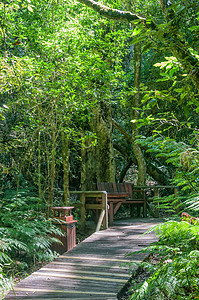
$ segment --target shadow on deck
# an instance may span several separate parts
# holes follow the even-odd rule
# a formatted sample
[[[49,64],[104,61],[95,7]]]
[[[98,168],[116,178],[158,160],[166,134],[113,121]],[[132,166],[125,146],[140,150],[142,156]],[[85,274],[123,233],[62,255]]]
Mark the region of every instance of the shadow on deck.
[[[100,231],[93,234],[71,250],[61,255],[53,261],[32,274],[17,284],[14,288],[14,293],[12,290],[4,299],[24,299],[28,300],[33,299],[49,299],[53,300],[64,299],[71,299],[75,300],[80,299],[93,299],[97,300],[104,299],[108,300],[117,299],[117,294],[127,281],[129,277],[127,267],[120,264],[136,261],[135,262],[142,261],[146,255],[142,254],[135,254],[129,257],[125,257],[125,253],[140,250],[156,240],[155,234],[151,233],[143,236],[139,236],[151,227],[163,221],[159,219],[145,219],[134,219],[115,221],[115,225],[106,230]]]

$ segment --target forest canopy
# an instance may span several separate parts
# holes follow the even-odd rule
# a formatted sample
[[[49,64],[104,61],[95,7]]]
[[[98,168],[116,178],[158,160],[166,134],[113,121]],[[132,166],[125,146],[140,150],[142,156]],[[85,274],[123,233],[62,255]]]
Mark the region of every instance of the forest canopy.
[[[49,238],[43,241],[43,236],[52,233],[52,224],[47,220],[53,205],[65,205],[69,203],[71,190],[91,190],[94,183],[127,181],[137,186],[149,185],[174,186],[178,188],[178,198],[164,191],[163,200],[159,207],[165,214],[179,213],[185,210],[197,216],[199,209],[198,193],[199,173],[199,101],[198,97],[199,83],[199,3],[195,0],[148,1],[114,0],[95,1],[91,0],[9,0],[0,2],[0,189],[0,262],[7,263],[10,258],[4,255],[4,250],[1,246],[5,244],[5,250],[13,254],[16,260],[17,247],[28,253],[22,269],[27,267],[27,260],[44,259],[42,249],[48,249],[50,244]],[[31,238],[32,243],[26,246],[27,236]],[[15,224],[12,224],[11,218],[15,218]],[[50,256],[50,251],[44,257]]]
[[[38,195],[48,206],[52,206],[54,197],[66,203],[69,196],[69,188],[91,188],[91,184],[97,182],[110,182],[128,180],[133,180],[134,184],[145,184],[148,179],[162,185],[178,183],[186,189],[197,185],[197,179],[198,135],[198,77],[198,44],[199,18],[197,1],[178,1],[134,2],[106,1],[102,3],[89,0],[75,1],[22,1],[2,2],[1,7],[1,127],[0,135],[1,149],[1,180],[3,188],[25,185],[30,185],[38,191]]]

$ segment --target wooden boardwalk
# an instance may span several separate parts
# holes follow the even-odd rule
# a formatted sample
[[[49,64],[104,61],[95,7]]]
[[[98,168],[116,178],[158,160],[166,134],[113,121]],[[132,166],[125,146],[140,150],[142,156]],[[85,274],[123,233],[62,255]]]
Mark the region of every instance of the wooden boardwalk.
[[[14,288],[14,292],[10,292],[5,298],[10,300],[19,299],[37,299],[44,300],[49,299],[53,300],[68,299],[78,300],[89,299],[98,300],[103,299],[110,300],[117,299],[117,293],[127,281],[129,277],[128,272],[128,268],[124,267],[120,268],[120,264],[132,261],[140,261],[144,259],[144,255],[139,254],[128,257],[125,257],[125,253],[139,250],[156,240],[155,234],[148,234],[140,237],[140,235],[154,225],[160,222],[156,219],[142,219],[132,220],[115,222],[114,226],[106,230],[98,232],[93,234],[74,248],[60,256],[52,262],[48,264],[17,284]]]

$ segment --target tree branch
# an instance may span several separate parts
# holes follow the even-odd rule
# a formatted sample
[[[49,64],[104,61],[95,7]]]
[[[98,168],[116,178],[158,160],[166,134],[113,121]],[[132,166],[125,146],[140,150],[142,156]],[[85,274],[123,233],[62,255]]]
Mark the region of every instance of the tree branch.
[[[117,9],[110,8],[98,2],[91,0],[79,0],[79,2],[91,8],[97,12],[102,16],[107,18],[121,21],[126,22],[130,22],[138,20],[139,21],[145,21],[146,19],[130,12],[125,11],[121,11]]]
[[[192,81],[195,85],[198,90],[199,88],[199,64],[197,59],[190,53],[189,49],[189,45],[185,45],[179,38],[175,32],[177,28],[171,24],[174,17],[175,19],[175,14],[168,13],[167,9],[169,5],[168,6],[168,1],[164,0],[159,0],[161,8],[163,12],[168,24],[170,21],[169,31],[168,35],[163,37],[163,41],[173,54],[178,60],[181,64],[183,68],[188,74]],[[100,15],[109,19],[112,19],[124,22],[131,22],[136,21],[144,23],[144,27],[154,30],[158,29],[153,21],[147,22],[147,19],[139,16],[130,12],[111,8],[93,0],[77,0],[81,3],[91,8],[100,14]]]
[[[124,136],[127,141],[130,142],[131,145],[132,141],[132,135],[127,132],[117,121],[112,118],[112,122],[113,126],[119,130]]]
[[[167,175],[152,162],[152,159],[150,159],[148,158],[150,157],[146,158],[147,166],[147,173],[156,181],[161,185],[169,185],[170,181],[170,179],[168,175]],[[114,148],[121,153],[124,157],[126,161],[125,169],[121,170],[119,181],[120,182],[122,182],[128,170],[131,166],[133,164],[137,165],[137,161],[134,155],[132,155],[132,152],[125,147],[122,146],[122,145],[115,142],[116,143],[113,143]]]

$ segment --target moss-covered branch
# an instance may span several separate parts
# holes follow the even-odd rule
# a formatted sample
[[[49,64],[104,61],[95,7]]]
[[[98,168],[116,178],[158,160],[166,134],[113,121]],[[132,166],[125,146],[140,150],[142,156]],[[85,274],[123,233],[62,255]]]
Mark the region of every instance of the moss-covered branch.
[[[168,33],[164,35],[159,35],[160,40],[165,44],[165,47],[169,49],[178,60],[181,64],[184,70],[185,70],[197,89],[199,89],[199,66],[198,59],[193,55],[191,53],[189,49],[190,48],[189,44],[185,43],[181,39],[178,35],[178,27],[175,26],[175,22],[173,26],[173,20],[175,19],[176,15],[169,10],[167,10],[167,4],[164,0],[160,0],[160,6],[162,10],[165,17],[165,21],[169,26],[167,27]],[[153,21],[148,22],[146,16],[146,19],[139,16],[138,15],[128,11],[124,11],[108,7],[100,3],[93,0],[78,0],[83,4],[91,8],[97,12],[102,16],[106,18],[111,19],[117,20],[123,22],[128,22],[139,21],[143,22],[146,28],[152,29],[151,36],[153,36],[153,30],[155,31],[160,30]],[[157,31],[155,35],[157,38]],[[151,20],[151,15],[149,17]]]
[[[126,22],[130,22],[138,20],[138,21],[140,20],[144,21],[146,19],[127,11],[123,11],[116,9],[110,8],[98,2],[91,0],[79,0],[79,2],[80,2],[91,8],[97,12],[102,16],[107,18],[121,21]]]

